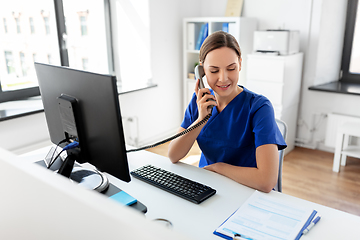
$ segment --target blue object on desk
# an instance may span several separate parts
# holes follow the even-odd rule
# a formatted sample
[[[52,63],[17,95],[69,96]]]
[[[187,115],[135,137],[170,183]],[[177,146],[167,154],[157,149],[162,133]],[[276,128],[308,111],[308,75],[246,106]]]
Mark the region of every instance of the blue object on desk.
[[[301,230],[295,239],[295,240],[299,240],[302,235],[303,235],[303,231],[311,224],[311,222],[315,217],[317,213],[316,209],[315,211],[314,209],[313,211],[307,222],[306,222]]]
[[[317,216],[306,228],[303,232],[303,234],[307,234],[314,225],[315,227],[315,223],[316,225],[317,223],[321,218],[320,216]]]
[[[137,202],[137,199],[128,194],[124,191],[121,191],[109,197],[110,198],[117,201],[118,202],[124,205],[131,205]]]

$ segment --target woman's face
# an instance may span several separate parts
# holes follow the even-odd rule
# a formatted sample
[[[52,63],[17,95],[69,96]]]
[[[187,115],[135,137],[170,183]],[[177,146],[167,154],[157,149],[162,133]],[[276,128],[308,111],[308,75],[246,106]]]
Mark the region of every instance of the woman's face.
[[[241,69],[241,60],[233,49],[227,47],[224,47],[213,50],[207,54],[205,60],[203,64],[207,80],[210,87],[214,90],[218,97],[228,98],[227,97],[233,98],[239,93],[237,85],[239,77],[239,73]]]

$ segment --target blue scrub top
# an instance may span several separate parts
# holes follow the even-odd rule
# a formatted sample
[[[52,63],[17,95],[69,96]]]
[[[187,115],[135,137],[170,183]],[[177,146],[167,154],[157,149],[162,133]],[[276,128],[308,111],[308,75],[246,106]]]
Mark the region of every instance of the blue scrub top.
[[[256,158],[255,151],[257,147],[267,144],[277,144],[279,151],[287,147],[287,146],[277,125],[275,120],[273,107],[269,100],[263,96],[252,92],[244,87],[240,86],[244,90],[238,95],[219,113],[215,106],[212,110],[212,115],[197,137],[198,144],[202,152],[199,167],[203,167],[218,162],[224,162],[233,165],[247,167],[256,167]],[[186,129],[198,118],[198,112],[195,92],[188,106],[181,127]],[[213,90],[210,90],[214,96]]]

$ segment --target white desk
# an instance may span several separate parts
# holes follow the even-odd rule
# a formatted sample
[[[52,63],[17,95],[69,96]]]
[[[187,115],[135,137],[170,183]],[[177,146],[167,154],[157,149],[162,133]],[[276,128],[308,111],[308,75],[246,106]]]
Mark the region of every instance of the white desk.
[[[129,167],[131,171],[146,164],[151,164],[173,172],[196,181],[203,183],[217,190],[216,194],[198,205],[185,200],[137,179],[133,178],[130,183],[123,182],[109,175],[110,182],[136,198],[148,207],[148,211],[145,216],[151,220],[157,218],[165,218],[172,222],[174,230],[183,233],[191,239],[211,239],[218,240],[223,239],[213,234],[213,231],[237,209],[255,190],[247,187],[218,174],[183,163],[172,164],[169,159],[146,151],[142,151],[128,154]],[[360,239],[360,217],[327,207],[277,192],[270,192],[271,195],[288,201],[296,204],[312,208],[318,211],[322,218],[320,222],[306,235],[302,236],[302,240],[311,239]],[[35,161],[46,155],[46,151],[41,150],[31,154],[27,154],[26,159],[29,161]]]

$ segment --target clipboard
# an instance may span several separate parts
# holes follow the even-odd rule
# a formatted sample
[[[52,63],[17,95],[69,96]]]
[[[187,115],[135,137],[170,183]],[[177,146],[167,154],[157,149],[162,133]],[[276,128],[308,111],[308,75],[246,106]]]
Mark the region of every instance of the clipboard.
[[[270,193],[263,193],[256,190],[246,201],[242,206],[241,206],[222,223],[213,233],[214,234],[223,238],[226,239],[232,240],[236,234],[241,236],[241,238],[248,239],[287,239],[296,240],[300,238],[304,229],[309,225],[314,217],[317,213],[317,211],[312,209],[297,206],[281,199],[275,197]]]

